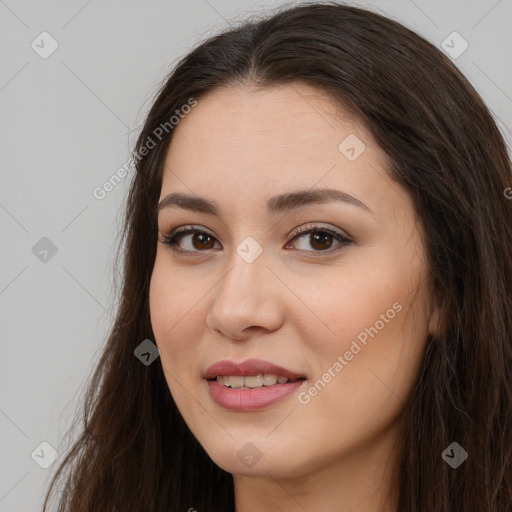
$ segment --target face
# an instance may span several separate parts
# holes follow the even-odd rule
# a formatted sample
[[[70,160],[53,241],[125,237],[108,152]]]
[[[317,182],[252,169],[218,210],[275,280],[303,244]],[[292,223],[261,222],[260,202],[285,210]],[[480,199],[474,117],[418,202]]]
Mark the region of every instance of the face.
[[[150,309],[152,325],[168,387],[187,425],[216,464],[235,475],[298,477],[337,463],[382,441],[398,423],[421,362],[427,334],[434,331],[427,285],[426,261],[420,226],[410,197],[385,171],[386,157],[363,126],[318,90],[302,83],[259,90],[243,87],[215,90],[200,98],[196,107],[178,123],[166,157],[160,201],[174,192],[215,203],[216,214],[168,200],[158,216],[159,240],[150,289]],[[253,389],[230,389],[205,380],[205,370],[222,359],[240,363],[253,358],[276,364],[304,378],[298,382]],[[309,194],[329,189],[337,192],[315,198],[304,195],[286,199],[286,195],[304,191]],[[272,389],[286,390],[279,400],[265,403]],[[231,401],[231,409],[213,399],[219,394]],[[177,227],[196,230],[171,238]],[[243,381],[247,388],[260,381]],[[162,243],[170,235],[173,246]]]

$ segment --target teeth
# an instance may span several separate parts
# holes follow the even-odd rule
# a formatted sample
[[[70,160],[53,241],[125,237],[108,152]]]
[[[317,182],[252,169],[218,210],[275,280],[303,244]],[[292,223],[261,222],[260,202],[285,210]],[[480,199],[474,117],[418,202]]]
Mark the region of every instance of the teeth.
[[[258,374],[260,375],[253,376],[249,376],[242,378],[245,382],[245,386],[251,388],[262,387],[264,383],[264,379],[263,374]]]
[[[264,374],[263,377],[263,384],[266,386],[274,385],[278,382],[279,378],[278,376],[270,374]],[[289,380],[281,376],[281,379],[285,379],[285,381]]]
[[[279,376],[272,374],[259,374],[255,376],[217,376],[216,381],[223,385],[235,388],[243,388],[244,386],[247,388],[255,388],[274,385],[277,383],[283,384],[289,381],[289,379],[283,376]]]

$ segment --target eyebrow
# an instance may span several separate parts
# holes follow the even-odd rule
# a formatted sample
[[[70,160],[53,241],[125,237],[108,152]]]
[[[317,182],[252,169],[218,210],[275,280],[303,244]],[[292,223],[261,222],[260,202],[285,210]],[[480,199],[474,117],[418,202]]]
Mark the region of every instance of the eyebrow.
[[[283,194],[271,197],[267,202],[267,213],[274,214],[291,211],[310,204],[322,204],[334,201],[342,202],[365,210],[373,215],[372,211],[363,203],[360,200],[349,194],[336,189],[314,189],[310,190],[302,190]],[[220,209],[217,203],[208,199],[176,192],[167,195],[160,201],[157,208],[158,212],[170,207],[178,207],[191,211],[220,216]]]

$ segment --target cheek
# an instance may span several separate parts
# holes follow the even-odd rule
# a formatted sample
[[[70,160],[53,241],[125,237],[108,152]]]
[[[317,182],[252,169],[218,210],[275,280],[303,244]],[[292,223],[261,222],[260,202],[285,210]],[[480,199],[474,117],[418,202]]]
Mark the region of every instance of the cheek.
[[[186,282],[184,276],[178,272],[167,262],[165,257],[157,255],[151,279],[149,290],[149,305],[152,325],[154,333],[157,339],[164,341],[169,338],[181,327],[180,323],[187,317],[187,313],[200,296],[197,291],[198,298],[194,298],[194,286]]]
[[[375,268],[372,272],[362,266],[359,271],[346,269],[320,283],[317,278],[314,287],[302,279],[302,288],[299,292],[300,296],[305,298],[304,302],[305,306],[297,309],[295,321],[300,322],[301,328],[307,335],[308,342],[317,354],[330,356],[334,353],[342,353],[350,348],[352,341],[358,339],[362,344],[370,336],[368,332],[374,333],[375,323],[379,333],[389,332],[391,324],[401,325],[403,313],[407,308],[408,285],[400,278],[394,279],[391,269]]]
[[[161,262],[157,258],[151,279],[149,291],[149,303],[151,322],[156,343],[161,353],[162,363],[164,367],[176,369],[176,361],[188,365],[186,354],[193,353],[200,341],[200,336],[195,334],[195,330],[200,329],[201,324],[198,320],[200,302],[203,292],[186,282],[183,276],[179,276],[177,272],[172,272]]]
[[[201,337],[199,330],[202,324],[198,319],[200,302],[202,293],[184,280],[183,276],[179,276],[177,272],[172,272],[165,264],[157,259],[151,279],[149,291],[149,303],[151,322],[156,344],[160,352],[160,362],[170,392],[178,408],[185,417],[191,417],[195,401],[190,399],[190,393],[197,381],[196,367]]]
[[[314,378],[335,383],[327,385],[333,394],[332,399],[339,403],[339,396],[343,396],[344,407],[348,410],[359,410],[361,403],[374,404],[380,400],[393,400],[393,392],[399,396],[406,395],[416,375],[422,355],[427,334],[427,317],[424,307],[426,295],[419,268],[411,268],[407,271],[401,271],[400,266],[368,266],[361,272],[340,272],[337,279],[308,290],[305,284],[302,292],[316,315],[308,314],[301,319],[301,327],[308,341],[309,348],[316,357]],[[333,389],[343,385],[344,393],[338,396]],[[336,378],[329,377],[328,371],[335,374]],[[331,393],[324,393],[325,400]],[[413,293],[418,286],[417,294]]]
[[[404,407],[416,376],[424,348],[425,335],[425,322],[420,310],[411,303],[410,290],[406,281],[395,280],[391,282],[360,279],[354,282],[346,281],[343,287],[329,290],[328,299],[311,296],[319,306],[318,311],[326,313],[323,319],[334,332],[322,337],[310,324],[308,341],[310,353],[315,354],[315,367],[307,394],[302,396],[304,406],[303,413],[312,419],[303,426],[311,438],[322,442],[322,436],[330,436],[334,439],[355,439],[373,435],[391,423]],[[341,419],[319,429],[317,418],[325,417]]]

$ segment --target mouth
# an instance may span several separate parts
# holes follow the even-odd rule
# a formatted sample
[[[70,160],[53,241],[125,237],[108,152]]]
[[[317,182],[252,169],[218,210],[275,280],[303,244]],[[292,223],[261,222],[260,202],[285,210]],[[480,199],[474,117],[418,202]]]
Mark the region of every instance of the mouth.
[[[208,368],[204,373],[203,377],[206,382],[211,398],[219,405],[228,410],[238,412],[244,412],[260,410],[270,406],[290,397],[306,384],[307,377],[278,365],[270,362],[258,359],[250,359],[240,362],[225,360],[219,361]]]
[[[287,382],[281,382],[272,383],[276,375],[271,376],[273,380],[267,379],[268,385],[264,382],[260,384],[261,380],[265,378],[265,374],[255,376],[224,376],[220,375],[215,378],[207,379],[206,382],[210,396],[218,405],[227,410],[233,412],[244,412],[259,411],[278,404],[296,394],[305,384],[306,379],[303,377],[291,380],[284,377],[280,380],[286,379]],[[233,382],[234,386],[231,386],[231,379],[238,379]],[[230,381],[224,384],[226,378]]]

